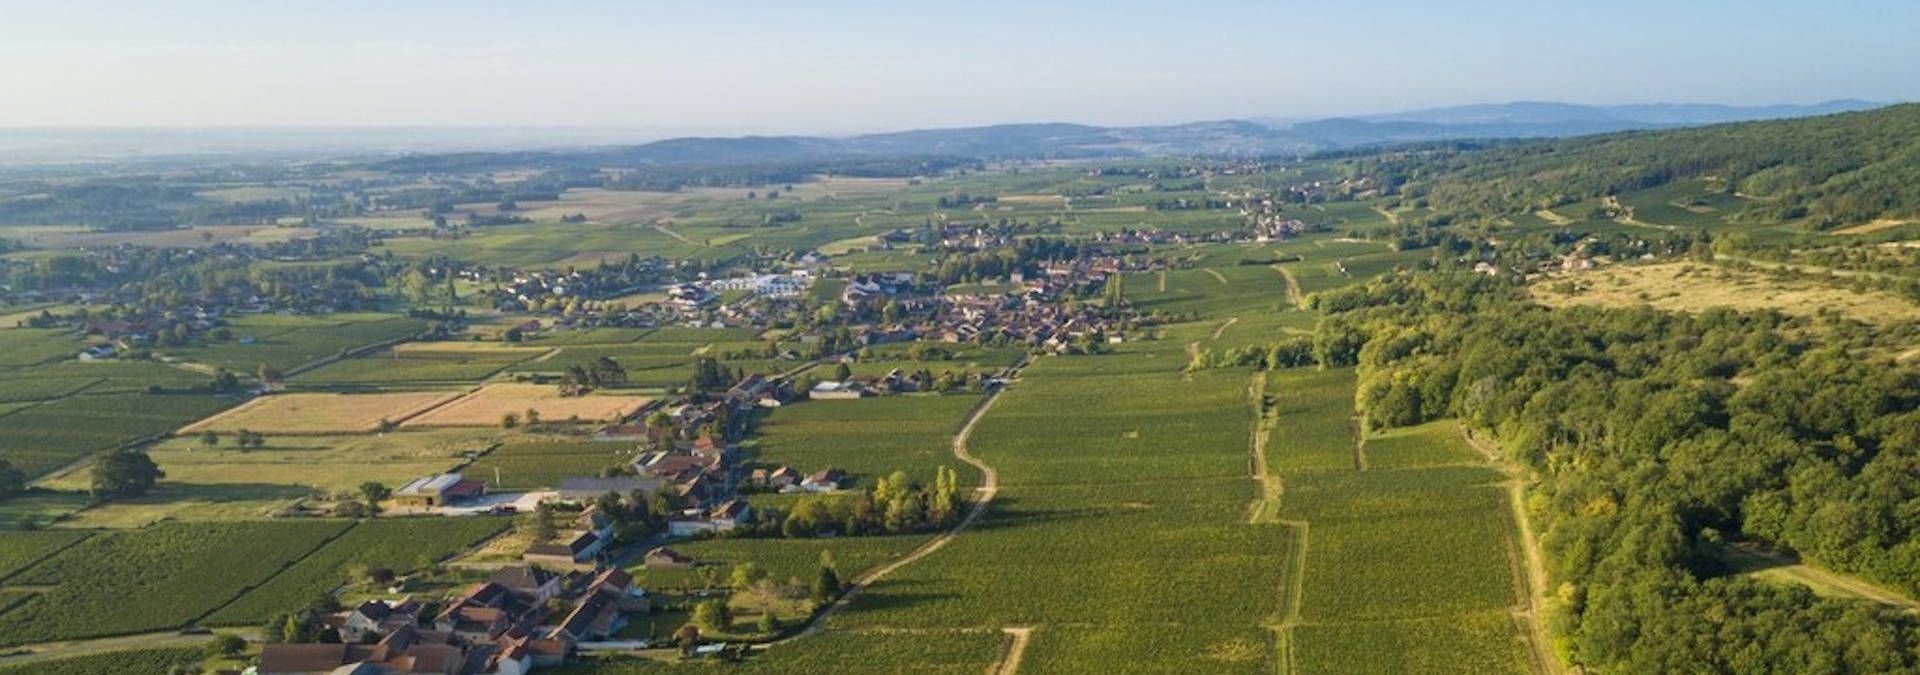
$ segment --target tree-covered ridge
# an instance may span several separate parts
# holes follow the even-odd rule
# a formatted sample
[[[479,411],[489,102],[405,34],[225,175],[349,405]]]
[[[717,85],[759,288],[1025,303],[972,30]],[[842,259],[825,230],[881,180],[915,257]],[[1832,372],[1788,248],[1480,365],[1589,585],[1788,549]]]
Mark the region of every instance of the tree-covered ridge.
[[[1798,221],[1822,229],[1878,219],[1920,217],[1920,104],[1904,104],[1871,111],[1802,119],[1729,124],[1678,130],[1621,133],[1560,140],[1494,144],[1450,144],[1409,149],[1353,161],[1352,169],[1374,186],[1464,220],[1522,213],[1692,179],[1709,179],[1726,192],[1750,198],[1737,218],[1757,222]]]
[[[1869,603],[1822,600],[1806,590],[1728,574],[1727,545],[1743,541],[1783,550],[1913,593],[1920,586],[1920,369],[1859,355],[1889,338],[1842,324],[1722,311],[1680,316],[1643,309],[1544,309],[1526,304],[1495,281],[1422,275],[1388,279],[1332,294],[1324,306],[1348,308],[1320,332],[1358,326],[1369,337],[1355,356],[1362,372],[1357,404],[1375,426],[1396,426],[1453,416],[1496,436],[1510,455],[1540,477],[1528,507],[1544,526],[1543,546],[1552,574],[1555,630],[1576,662],[1606,672],[1906,672],[1920,665],[1920,621]]]

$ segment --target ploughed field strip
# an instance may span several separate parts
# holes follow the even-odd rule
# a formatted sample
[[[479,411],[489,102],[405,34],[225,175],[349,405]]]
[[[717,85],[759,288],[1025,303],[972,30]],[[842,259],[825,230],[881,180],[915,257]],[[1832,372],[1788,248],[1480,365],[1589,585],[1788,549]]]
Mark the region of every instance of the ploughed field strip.
[[[1280,636],[1289,673],[1390,672],[1528,672],[1534,667],[1516,607],[1524,602],[1517,564],[1519,553],[1501,475],[1464,444],[1452,421],[1393,431],[1365,440],[1366,471],[1354,467],[1353,378],[1350,371],[1297,369],[1269,373],[1269,388],[1279,412],[1266,449],[1271,467],[1283,480],[1281,520],[1304,534],[1304,550]]]

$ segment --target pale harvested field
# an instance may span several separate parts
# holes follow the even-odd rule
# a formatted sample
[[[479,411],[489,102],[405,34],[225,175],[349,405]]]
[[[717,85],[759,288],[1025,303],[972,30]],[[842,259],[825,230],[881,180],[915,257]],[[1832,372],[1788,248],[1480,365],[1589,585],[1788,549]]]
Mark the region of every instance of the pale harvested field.
[[[47,248],[104,247],[124,244],[162,248],[179,248],[196,247],[219,243],[279,243],[316,234],[317,230],[301,227],[278,227],[259,225],[241,226],[199,226],[190,228],[150,231],[109,232],[91,231],[80,228],[56,231],[51,229],[35,232],[22,239],[31,246]]]
[[[1024,204],[1064,204],[1065,200],[1061,195],[1037,194],[1017,194],[999,196],[997,201],[1001,203]]]
[[[394,346],[391,351],[402,356],[415,355],[449,354],[456,355],[516,354],[530,356],[550,351],[550,348],[489,341],[443,341],[441,342],[406,342]]]
[[[364,482],[373,481],[395,487],[422,475],[445,471],[464,462],[466,454],[483,451],[497,441],[501,431],[494,429],[441,429],[374,434],[303,435],[267,435],[265,447],[249,450],[238,449],[230,438],[210,450],[192,436],[169,438],[149,448],[148,453],[166,474],[165,483],[196,486],[199,490],[212,493],[214,486],[241,486],[248,489],[263,489],[267,486],[291,486],[301,490],[282,490],[291,494],[316,489],[333,492],[354,490]],[[90,484],[90,472],[84,468],[46,484],[59,489],[86,490]]]
[[[1915,221],[1892,219],[1879,219],[1871,222],[1832,231],[1834,234],[1853,235],[1870,234],[1910,224]]]
[[[572,267],[584,269],[598,268],[605,264],[621,264],[627,260],[632,251],[584,251],[556,260],[551,264],[557,267]]]
[[[459,396],[460,391],[364,394],[302,393],[269,395],[256,398],[238,407],[199,421],[180,430],[180,434],[193,434],[208,430],[227,432],[245,429],[267,434],[292,434],[353,433],[374,431],[383,418],[399,422]]]
[[[649,223],[670,214],[673,208],[694,196],[689,192],[616,191],[597,188],[570,189],[560,195],[561,200],[518,203],[514,214],[538,221],[557,221],[563,216],[583,213],[591,222],[611,224]],[[490,203],[457,204],[456,211],[489,214],[497,213],[496,204]],[[624,258],[627,253],[621,252],[618,257]]]
[[[1530,290],[1535,300],[1550,306],[1620,306],[1647,305],[1670,311],[1694,312],[1723,307],[1743,311],[1773,309],[1789,315],[1814,316],[1824,309],[1834,309],[1849,317],[1866,323],[1883,324],[1920,319],[1920,305],[1881,291],[1858,292],[1812,280],[1780,280],[1764,274],[1738,271],[1707,265],[1684,263],[1666,263],[1650,265],[1615,266],[1588,272],[1554,276],[1533,285]],[[1554,285],[1570,280],[1580,283],[1581,291],[1572,296],[1553,290]]]
[[[512,383],[498,383],[488,385],[472,393],[406,421],[404,427],[496,426],[507,413],[523,417],[528,409],[535,410],[543,421],[562,421],[576,416],[581,420],[608,421],[623,417],[644,405],[651,399],[641,396],[595,395],[562,397],[554,385]]]

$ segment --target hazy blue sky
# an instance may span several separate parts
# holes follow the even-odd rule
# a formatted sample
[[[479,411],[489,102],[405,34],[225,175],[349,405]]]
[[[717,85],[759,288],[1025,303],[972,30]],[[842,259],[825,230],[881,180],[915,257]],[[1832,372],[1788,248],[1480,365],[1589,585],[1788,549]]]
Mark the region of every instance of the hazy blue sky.
[[[1920,1],[1643,0],[1422,2],[1383,0],[1121,2],[627,2],[203,1],[129,2],[0,0],[0,125],[564,125],[644,128],[676,133],[843,132],[1017,121],[1148,123],[1251,116],[1324,116],[1464,103],[1511,101],[1776,103],[1855,97],[1886,101],[1920,99]]]

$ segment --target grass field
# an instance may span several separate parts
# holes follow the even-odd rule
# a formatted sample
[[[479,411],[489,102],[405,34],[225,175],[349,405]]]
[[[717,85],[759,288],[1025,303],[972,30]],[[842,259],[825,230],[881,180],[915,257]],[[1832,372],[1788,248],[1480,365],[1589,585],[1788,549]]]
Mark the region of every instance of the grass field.
[[[400,422],[431,408],[453,400],[462,394],[452,391],[364,394],[296,393],[261,396],[233,409],[183,427],[180,434],[196,434],[204,431],[229,432],[244,429],[271,434],[313,434],[366,432],[375,430],[382,420]]]
[[[633,442],[601,442],[567,438],[527,437],[510,439],[466,467],[464,472],[488,481],[491,486],[506,489],[554,488],[566,477],[597,477],[603,469],[630,461],[634,446]]]
[[[496,441],[501,432],[493,429],[448,429],[395,432],[386,434],[304,435],[268,435],[265,447],[248,450],[237,449],[230,440],[215,449],[204,448],[196,437],[182,437],[160,442],[148,453],[167,475],[165,482],[203,485],[242,484],[296,485],[327,491],[356,490],[363,482],[372,481],[395,487],[418,476],[443,471],[462,461],[464,455],[484,450]]]
[[[558,422],[577,417],[583,421],[609,421],[619,419],[637,410],[651,400],[643,396],[593,394],[582,396],[562,396],[557,386],[536,384],[494,383],[408,420],[402,426],[409,427],[498,426],[507,413],[522,417],[530,410],[536,411],[542,421]]]

